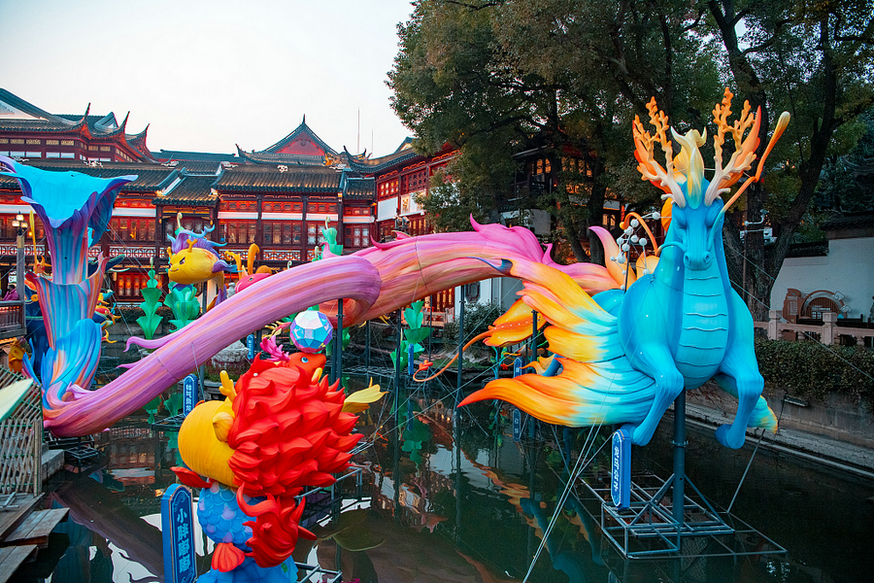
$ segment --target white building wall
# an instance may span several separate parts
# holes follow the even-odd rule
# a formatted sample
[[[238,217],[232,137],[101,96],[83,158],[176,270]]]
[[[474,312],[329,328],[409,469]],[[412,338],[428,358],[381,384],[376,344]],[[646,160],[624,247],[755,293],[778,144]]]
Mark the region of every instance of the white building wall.
[[[522,288],[522,284],[520,280],[514,278],[504,277],[500,277],[479,281],[480,291],[479,298],[477,303],[485,304],[490,302],[500,305],[505,312],[518,298],[516,292]],[[458,314],[459,307],[459,303],[463,293],[463,288],[456,288],[455,299],[455,314]]]
[[[845,305],[850,308],[848,318],[868,317],[872,304],[874,293],[874,236],[866,238],[842,239],[829,240],[829,254],[823,257],[803,257],[786,259],[772,289],[770,303],[772,310],[781,310],[788,288],[798,289],[804,294],[822,289],[843,294]]]
[[[381,221],[393,219],[397,216],[398,210],[398,201],[396,197],[394,197],[387,199],[378,201],[377,206],[376,220]]]

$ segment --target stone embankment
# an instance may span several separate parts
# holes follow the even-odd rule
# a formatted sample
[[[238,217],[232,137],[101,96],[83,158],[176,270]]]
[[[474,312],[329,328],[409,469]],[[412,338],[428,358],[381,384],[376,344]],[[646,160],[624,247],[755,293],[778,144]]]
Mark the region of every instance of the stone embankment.
[[[779,419],[779,427],[776,435],[766,431],[761,440],[761,446],[797,455],[818,463],[874,478],[874,415],[870,404],[844,395],[830,394],[823,402],[798,399],[781,390],[771,390],[765,397]],[[736,399],[708,384],[699,390],[687,392],[687,416],[691,420],[715,427],[732,421],[737,404]],[[753,443],[758,443],[761,430],[749,430],[747,440]]]

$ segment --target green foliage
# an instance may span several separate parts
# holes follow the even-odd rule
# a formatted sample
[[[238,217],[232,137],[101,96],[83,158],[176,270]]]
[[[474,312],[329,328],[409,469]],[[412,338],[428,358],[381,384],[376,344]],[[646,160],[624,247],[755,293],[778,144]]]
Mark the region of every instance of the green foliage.
[[[174,331],[179,330],[197,318],[200,313],[200,306],[195,296],[196,292],[195,287],[188,285],[179,285],[170,282],[170,290],[165,299],[165,304],[172,309],[174,317],[170,322],[174,327]]]
[[[715,0],[698,4],[708,17],[694,33],[719,47],[725,81],[737,95],[735,110],[748,98],[753,108],[762,107],[759,155],[763,152],[780,112],[787,111],[793,116],[785,133],[769,158],[764,171],[768,176],[764,187],[754,185],[734,208],[757,219],[761,208],[769,211],[769,221],[777,238],[776,244],[764,246],[761,234],[753,234],[745,243],[744,257],[759,268],[747,273],[746,281],[750,307],[757,319],[766,319],[771,288],[799,226],[811,210],[818,184],[824,177],[834,182],[830,195],[836,201],[848,180],[837,175],[830,176],[838,159],[854,147],[858,137],[857,118],[874,104],[874,2],[870,0],[838,0],[830,2],[794,2],[790,0],[737,3],[730,0]],[[737,244],[736,231],[741,221],[726,221],[727,245]]]
[[[167,398],[164,402],[164,404],[168,411],[171,416],[175,416],[179,414],[182,410],[183,395],[182,395],[181,391],[176,391]]]
[[[424,315],[421,311],[424,305],[424,301],[420,300],[411,304],[411,306],[405,309],[403,313],[409,327],[413,329],[420,329],[424,320]]]
[[[849,152],[843,156],[833,155],[826,160],[817,193],[816,203],[820,206],[851,212],[867,211],[874,208],[874,182],[870,179],[874,168],[874,110],[870,110],[836,134],[836,139],[856,144],[852,149],[845,147],[837,148]]]
[[[600,222],[604,199],[612,194],[637,207],[649,206],[660,192],[639,179],[631,153],[630,123],[636,114],[646,121],[645,103],[653,96],[679,132],[704,128],[726,85],[736,94],[733,110],[738,113],[746,100],[763,111],[757,156],[761,157],[780,112],[789,110],[793,119],[765,166],[766,185],[753,185],[734,208],[756,221],[764,208],[779,242],[765,247],[760,231],[748,237],[744,256],[758,267],[746,276],[751,308],[767,310],[767,298],[795,232],[803,225],[802,241],[817,238],[811,204],[820,179],[827,182],[819,194],[842,210],[869,209],[874,201],[871,186],[859,187],[859,164],[870,167],[872,141],[858,118],[874,105],[874,0],[735,2],[731,0],[689,0],[605,1],[529,0],[522,2],[419,0],[409,21],[399,26],[400,48],[389,76],[393,109],[417,137],[415,147],[422,153],[436,152],[448,145],[460,151],[443,175],[436,176],[424,205],[438,230],[467,230],[470,214],[480,221],[502,219],[501,211],[540,207],[553,215],[555,243],[570,247],[578,261],[586,258],[579,240],[587,237],[586,227]],[[540,186],[522,182],[522,161],[534,158],[551,160],[552,174]],[[560,158],[569,154],[584,162],[586,172],[576,175],[561,170]],[[726,240],[740,258],[738,221],[726,221]],[[702,153],[711,168],[712,145]],[[847,158],[859,142],[858,159]]]
[[[843,347],[839,346],[825,347],[816,342],[790,341],[756,339],[755,348],[760,371],[768,385],[784,388],[792,394],[807,398],[822,399],[831,392],[837,392],[868,400],[869,404],[874,404],[874,353],[862,347]]]
[[[414,344],[414,353],[418,354],[424,351],[424,348],[419,344],[430,336],[431,332],[431,328],[422,326],[424,319],[424,314],[422,310],[425,302],[421,300],[413,303],[409,308],[404,309],[404,316],[409,327],[403,331],[406,345]]]
[[[586,257],[579,240],[587,237],[586,227],[601,223],[602,206],[614,176],[605,169],[629,158],[631,121],[635,112],[643,113],[649,95],[662,93],[669,115],[681,110],[683,119],[695,121],[699,112],[709,112],[720,83],[710,44],[695,42],[683,30],[692,17],[687,3],[677,0],[631,3],[531,0],[524,2],[421,0],[409,21],[399,27],[400,49],[388,82],[393,90],[392,105],[404,124],[417,133],[416,149],[433,153],[448,144],[460,150],[445,172],[434,177],[428,196],[422,202],[438,230],[468,230],[470,215],[479,220],[500,221],[500,213],[522,208],[540,208],[553,213],[561,237],[568,241],[578,259]],[[552,173],[547,181],[534,186],[516,182],[525,169],[517,153],[525,151],[532,157],[551,160]],[[584,172],[563,173],[561,159],[568,154],[585,162]],[[620,193],[626,200],[639,193],[652,199],[659,192],[641,188],[640,181],[626,181],[631,188]]]
[[[159,407],[161,403],[161,398],[160,396],[153,399],[146,404],[144,408],[148,415],[148,423],[151,424],[155,422],[155,418]]]
[[[136,322],[142,328],[144,337],[151,340],[162,319],[157,313],[158,308],[161,307],[160,297],[162,293],[159,288],[154,269],[148,270],[149,279],[147,283],[147,287],[141,290],[144,300],[140,306],[144,313],[142,317],[137,318]]]
[[[503,310],[499,304],[489,302],[487,303],[466,304],[464,318],[464,338],[467,340],[488,330],[495,320],[503,314]],[[444,345],[458,345],[458,325],[457,320],[446,324],[445,323],[443,330]]]

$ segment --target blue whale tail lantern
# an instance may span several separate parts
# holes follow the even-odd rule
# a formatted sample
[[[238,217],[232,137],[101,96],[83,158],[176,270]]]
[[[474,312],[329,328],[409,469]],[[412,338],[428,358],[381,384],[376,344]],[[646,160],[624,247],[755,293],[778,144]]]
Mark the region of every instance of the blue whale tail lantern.
[[[544,421],[570,426],[626,423],[634,444],[647,445],[666,409],[685,389],[695,389],[713,377],[721,387],[739,399],[734,423],[717,428],[717,441],[732,449],[742,446],[747,426],[764,427],[776,432],[777,419],[761,395],[763,383],[754,354],[752,315],[729,283],[721,233],[725,212],[749,185],[760,178],[764,161],[788,123],[788,113],[783,114],[755,173],[724,203],[721,197],[752,167],[759,142],[760,110],[754,116],[746,102],[739,120],[729,123],[732,94],[726,89],[724,100],[713,109],[717,130],[713,141],[715,172],[709,181],[704,175],[704,161],[699,150],[707,138],[694,129],[682,136],[669,127],[667,116],[659,110],[654,99],[647,105],[655,134],[651,135],[636,118],[633,130],[639,172],[671,199],[671,224],[656,265],[646,260],[639,278],[626,263],[632,284],[626,290],[609,290],[591,297],[562,272],[542,264],[518,260],[501,262],[498,271],[524,280],[523,301],[550,322],[544,333],[563,370],[552,378],[529,373],[513,379],[495,379],[460,404],[494,398],[506,400]],[[728,137],[735,145],[727,163],[723,163],[723,147]],[[666,160],[664,167],[654,159],[654,145],[659,144]],[[609,251],[620,251],[613,240],[601,236]],[[682,148],[675,158],[668,131]]]
[[[96,268],[89,275],[87,251],[92,242],[99,240],[108,225],[115,200],[122,186],[136,179],[136,175],[107,178],[99,178],[75,172],[46,172],[0,155],[0,173],[18,180],[22,193],[22,201],[30,204],[46,227],[47,248],[51,259],[51,278],[31,273],[26,274],[27,281],[37,289],[38,301],[45,321],[48,349],[41,361],[39,371],[33,370],[32,359],[26,365],[31,375],[38,376],[43,388],[44,413],[48,419],[57,404],[75,398],[75,392],[87,390],[96,372],[99,359],[101,336],[100,325],[91,320],[96,308],[107,260],[98,254]],[[74,367],[66,366],[68,362],[81,363]]]

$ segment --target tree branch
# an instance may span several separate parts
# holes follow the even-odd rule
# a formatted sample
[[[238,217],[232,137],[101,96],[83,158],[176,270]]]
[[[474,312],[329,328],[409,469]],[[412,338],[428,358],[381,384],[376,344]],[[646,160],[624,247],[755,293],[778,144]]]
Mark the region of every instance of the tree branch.
[[[780,28],[793,21],[790,19],[784,19],[775,23],[774,31],[771,37],[766,41],[756,46],[750,47],[740,52],[740,54],[744,56],[760,52],[774,44],[776,41]]]
[[[467,2],[463,2],[458,0],[442,0],[446,4],[451,4],[466,8],[471,11],[478,11],[484,9],[503,5],[506,1],[500,0],[485,2],[481,4],[471,4]]]

